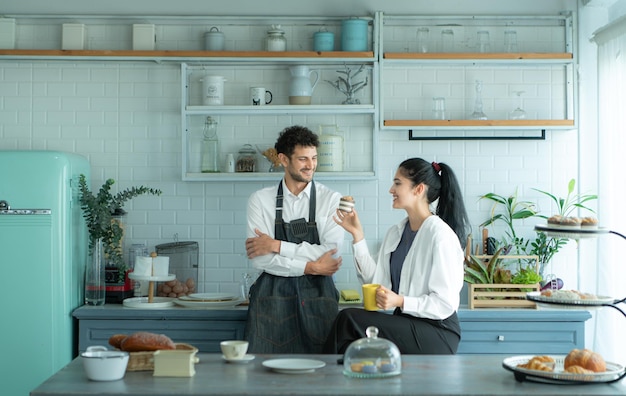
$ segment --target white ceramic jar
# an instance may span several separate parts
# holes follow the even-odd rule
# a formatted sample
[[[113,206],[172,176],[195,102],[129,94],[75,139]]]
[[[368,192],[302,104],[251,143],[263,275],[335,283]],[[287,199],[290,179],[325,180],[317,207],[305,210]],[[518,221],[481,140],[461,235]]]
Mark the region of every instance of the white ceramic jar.
[[[271,29],[267,31],[267,36],[265,42],[265,47],[266,51],[277,52],[282,52],[286,50],[286,44],[285,31],[281,29],[281,25],[272,25]]]
[[[204,34],[205,44],[205,49],[208,51],[223,51],[224,49],[225,38],[223,33],[219,31],[218,27],[211,27],[209,31]]]
[[[203,86],[203,90],[202,99],[204,105],[224,105],[224,83],[226,80],[223,76],[211,75],[207,75],[201,79]]]

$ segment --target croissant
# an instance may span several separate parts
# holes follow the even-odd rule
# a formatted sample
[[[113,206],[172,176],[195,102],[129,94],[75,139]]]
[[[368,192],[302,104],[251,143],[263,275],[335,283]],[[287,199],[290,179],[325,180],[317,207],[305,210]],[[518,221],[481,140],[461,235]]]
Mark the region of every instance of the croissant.
[[[573,365],[568,367],[563,371],[570,373],[579,374],[594,374],[594,372],[577,365]]]
[[[564,367],[567,371],[567,369],[572,366],[579,366],[587,370],[591,370],[593,372],[602,372],[606,371],[606,364],[604,360],[601,355],[588,349],[573,349],[566,357],[564,361]]]
[[[524,368],[532,370],[542,371],[546,371],[553,372],[553,366],[549,363],[554,363],[554,359],[548,356],[535,356],[526,363],[524,364],[519,364],[518,367]]]

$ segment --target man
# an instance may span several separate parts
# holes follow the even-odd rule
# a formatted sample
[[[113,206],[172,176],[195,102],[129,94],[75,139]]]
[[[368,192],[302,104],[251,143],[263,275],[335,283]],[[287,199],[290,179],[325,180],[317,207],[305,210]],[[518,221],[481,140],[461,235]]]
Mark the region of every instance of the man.
[[[249,351],[256,353],[321,353],[323,345],[338,311],[338,292],[331,277],[341,266],[342,258],[334,256],[341,248],[344,236],[343,231],[332,219],[341,197],[339,193],[313,181],[317,160],[318,137],[306,127],[292,126],[282,131],[274,145],[284,170],[283,180],[276,185],[256,191],[249,198],[247,214],[248,222],[246,251],[255,268],[263,271],[250,290],[250,300],[245,335],[249,343]]]

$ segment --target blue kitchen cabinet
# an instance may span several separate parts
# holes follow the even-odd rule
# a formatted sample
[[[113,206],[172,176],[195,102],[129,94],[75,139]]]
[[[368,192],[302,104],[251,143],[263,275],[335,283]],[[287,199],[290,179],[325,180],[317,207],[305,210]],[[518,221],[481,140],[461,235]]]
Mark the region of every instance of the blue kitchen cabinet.
[[[115,304],[109,304],[102,306],[84,306],[74,310],[73,315],[78,321],[78,351],[84,351],[90,345],[107,345],[109,337],[115,334],[129,334],[139,331],[147,331],[167,335],[175,341],[194,345],[202,352],[216,353],[220,351],[219,342],[226,339],[243,339],[247,311],[246,307],[240,307],[224,309],[196,309],[184,308],[148,309],[134,309]],[[508,355],[525,354],[566,354],[574,348],[584,348],[585,323],[591,316],[588,311],[576,310],[489,309],[474,310],[460,309],[459,315],[462,331],[462,340],[458,349],[458,354],[504,354]]]

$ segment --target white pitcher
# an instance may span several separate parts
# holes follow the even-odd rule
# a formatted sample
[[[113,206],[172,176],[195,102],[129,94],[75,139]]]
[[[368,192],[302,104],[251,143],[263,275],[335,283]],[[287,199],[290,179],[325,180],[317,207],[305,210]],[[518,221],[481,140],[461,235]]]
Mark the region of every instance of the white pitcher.
[[[291,75],[291,81],[289,93],[289,104],[294,105],[307,105],[311,103],[311,98],[313,91],[317,84],[319,79],[319,72],[314,70],[309,70],[308,66],[299,65],[297,66],[292,66],[289,68]],[[314,81],[311,83],[311,77],[314,73]]]

